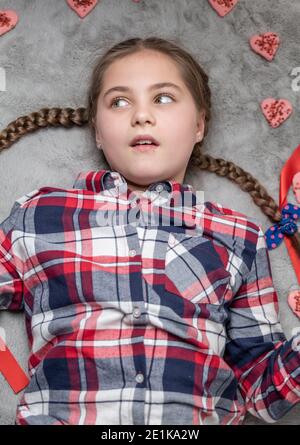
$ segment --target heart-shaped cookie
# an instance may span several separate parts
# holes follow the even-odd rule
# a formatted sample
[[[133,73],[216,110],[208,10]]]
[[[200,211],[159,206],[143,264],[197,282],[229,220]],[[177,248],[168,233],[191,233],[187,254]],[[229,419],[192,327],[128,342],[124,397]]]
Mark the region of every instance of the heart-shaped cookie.
[[[16,12],[12,10],[0,10],[0,36],[11,30],[11,29],[15,27],[18,21],[18,16]]]
[[[209,0],[210,5],[212,6],[219,15],[219,16],[223,17],[227,14],[232,10],[239,0]]]
[[[253,50],[253,51],[257,53],[269,61],[273,60],[279,46],[280,42],[279,36],[273,32],[265,32],[267,33],[253,35],[249,40],[250,46]]]
[[[69,6],[78,14],[80,18],[84,18],[85,16],[89,14],[96,5],[98,1],[99,0],[66,0]]]
[[[291,114],[293,110],[290,102],[285,99],[281,99],[267,98],[261,102],[261,108],[264,115],[270,125],[275,128],[282,124]]]
[[[288,299],[288,303],[293,312],[300,318],[300,289],[296,290],[292,290],[289,294]]]

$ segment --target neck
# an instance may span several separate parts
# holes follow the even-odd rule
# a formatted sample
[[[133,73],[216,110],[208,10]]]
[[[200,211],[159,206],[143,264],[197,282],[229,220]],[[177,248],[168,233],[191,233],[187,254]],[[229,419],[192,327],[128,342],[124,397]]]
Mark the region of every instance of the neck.
[[[132,191],[137,194],[141,194],[147,189],[149,185],[142,186],[138,184],[132,183],[134,182],[127,181],[127,179],[126,178],[128,188]]]

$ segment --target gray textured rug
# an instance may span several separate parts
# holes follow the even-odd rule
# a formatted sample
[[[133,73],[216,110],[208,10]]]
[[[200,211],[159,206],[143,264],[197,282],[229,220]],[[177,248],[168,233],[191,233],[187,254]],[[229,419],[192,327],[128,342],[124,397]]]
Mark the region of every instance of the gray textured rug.
[[[140,4],[129,0],[101,0],[92,12],[84,19],[80,19],[63,0],[25,0],[2,0],[0,9],[14,9],[19,14],[19,22],[15,29],[0,37],[0,67],[6,70],[6,91],[0,91],[0,128],[4,127],[17,117],[45,107],[62,106],[80,107],[84,105],[89,75],[95,58],[104,48],[128,37],[156,35],[166,38],[178,37],[184,46],[191,51],[209,74],[213,98],[213,118],[205,144],[205,151],[215,156],[232,160],[259,179],[277,201],[280,170],[292,151],[300,142],[300,93],[292,89],[292,69],[300,65],[299,43],[300,39],[300,2],[296,0],[241,0],[230,14],[221,19],[206,0],[141,0]],[[79,171],[101,168],[99,153],[87,128],[47,129],[25,137],[0,155],[1,200],[0,211],[1,221],[7,216],[15,199],[34,189],[48,185],[70,188]],[[205,191],[205,199],[219,202],[251,216],[266,230],[271,224],[255,205],[249,195],[228,180],[207,172],[193,170],[187,174],[185,182],[189,182],[196,188]],[[293,314],[287,305],[287,292],[290,286],[297,283],[284,243],[270,254],[274,282],[280,301],[281,322],[287,338],[291,337],[293,328],[300,328],[300,321]],[[1,313],[1,325],[6,329],[8,343],[25,370],[27,364],[28,350],[23,314]],[[278,128],[272,129],[267,123],[260,110],[260,101],[269,96],[286,98],[293,104],[294,114]],[[248,40],[251,35],[274,30],[280,35],[281,45],[273,62],[268,62],[250,50]],[[16,406],[21,394],[15,395],[0,374],[0,424],[14,424]],[[274,424],[300,425],[300,404]],[[245,424],[264,424],[249,414],[246,418]]]

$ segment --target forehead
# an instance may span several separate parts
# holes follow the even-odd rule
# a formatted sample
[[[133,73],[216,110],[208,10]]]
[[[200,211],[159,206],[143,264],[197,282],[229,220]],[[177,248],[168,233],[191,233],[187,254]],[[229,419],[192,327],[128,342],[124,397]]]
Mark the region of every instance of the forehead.
[[[107,69],[103,77],[103,89],[111,87],[115,85],[127,85],[133,88],[136,83],[148,85],[157,82],[173,82],[184,88],[183,80],[178,66],[169,56],[154,50],[144,50],[136,53],[125,56],[113,62]]]

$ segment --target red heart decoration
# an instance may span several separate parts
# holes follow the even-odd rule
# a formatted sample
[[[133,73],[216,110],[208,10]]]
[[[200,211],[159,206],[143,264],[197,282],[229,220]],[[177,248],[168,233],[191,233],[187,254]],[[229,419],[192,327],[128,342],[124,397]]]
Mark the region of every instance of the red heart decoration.
[[[90,13],[92,9],[97,5],[98,0],[66,0],[69,6],[82,18],[83,18]]]
[[[254,35],[250,38],[249,42],[251,47],[253,51],[259,54],[269,61],[273,60],[279,46],[280,42],[279,36],[273,32],[268,32],[258,35]]]
[[[268,122],[273,128],[277,127],[283,123],[290,115],[293,111],[291,103],[285,99],[281,99],[267,98],[261,102],[261,108],[264,115]]]
[[[232,10],[239,0],[209,0],[210,5],[212,6],[219,15],[219,16],[223,17],[227,14]]]
[[[18,21],[18,16],[16,12],[12,10],[0,10],[0,36],[11,30],[11,29],[15,27]]]
[[[296,315],[300,318],[300,289],[298,290],[292,290],[289,294],[288,299],[288,303],[290,307]]]

